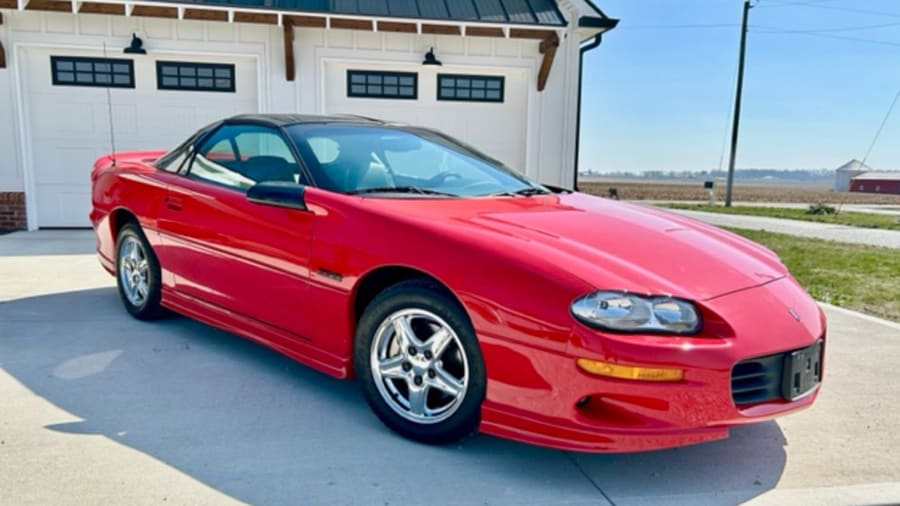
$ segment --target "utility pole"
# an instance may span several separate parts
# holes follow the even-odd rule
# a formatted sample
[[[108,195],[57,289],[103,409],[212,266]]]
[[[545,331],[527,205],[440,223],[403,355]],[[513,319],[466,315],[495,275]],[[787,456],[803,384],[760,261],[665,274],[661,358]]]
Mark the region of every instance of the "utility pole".
[[[731,208],[732,200],[736,153],[738,138],[742,94],[746,44],[748,13],[751,7],[750,0],[745,0],[743,6],[743,14],[742,19],[738,69],[733,118],[729,165],[726,191],[725,206]]]

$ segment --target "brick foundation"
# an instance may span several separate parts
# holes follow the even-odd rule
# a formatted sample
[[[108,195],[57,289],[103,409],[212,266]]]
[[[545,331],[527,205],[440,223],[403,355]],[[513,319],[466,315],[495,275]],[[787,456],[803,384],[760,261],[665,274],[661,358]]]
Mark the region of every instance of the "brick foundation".
[[[13,230],[24,230],[27,228],[26,219],[26,211],[25,196],[24,192],[0,192],[0,231]]]

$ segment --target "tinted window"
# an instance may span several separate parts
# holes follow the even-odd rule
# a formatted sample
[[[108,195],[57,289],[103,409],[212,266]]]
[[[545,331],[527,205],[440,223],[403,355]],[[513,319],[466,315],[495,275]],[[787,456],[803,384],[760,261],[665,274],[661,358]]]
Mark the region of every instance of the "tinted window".
[[[188,148],[182,148],[163,159],[162,159],[156,164],[157,168],[170,172],[177,173],[186,159],[187,159],[190,152]]]
[[[393,189],[419,190],[444,193],[460,196],[475,196],[511,192],[538,185],[471,148],[438,133],[421,129],[405,129],[351,125],[293,125],[288,131],[301,153],[317,185],[331,191],[350,193],[376,188],[384,188],[386,193]]]
[[[59,86],[77,86],[100,87],[135,88],[133,61],[125,59],[51,56],[51,64],[52,84]]]
[[[198,91],[225,92],[235,92],[235,66],[231,64],[199,63],[189,62],[157,61],[156,65],[158,89],[167,90]]]
[[[417,74],[408,72],[396,72],[347,70],[347,92],[349,97],[403,99],[417,99]]]
[[[220,128],[204,142],[193,159],[188,176],[201,180],[242,190],[246,190],[258,182],[268,181],[296,182],[305,184],[300,168],[287,143],[278,130],[255,125],[225,125]]]
[[[504,76],[459,75],[439,74],[437,98],[441,100],[485,102],[504,102]]]

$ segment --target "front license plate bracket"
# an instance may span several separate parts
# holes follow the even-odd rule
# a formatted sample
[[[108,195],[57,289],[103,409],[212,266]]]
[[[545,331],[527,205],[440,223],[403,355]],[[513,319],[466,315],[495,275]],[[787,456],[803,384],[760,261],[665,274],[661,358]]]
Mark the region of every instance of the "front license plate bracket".
[[[821,380],[822,346],[821,340],[810,346],[785,354],[782,381],[782,397],[788,400],[794,400],[806,394],[818,385]]]

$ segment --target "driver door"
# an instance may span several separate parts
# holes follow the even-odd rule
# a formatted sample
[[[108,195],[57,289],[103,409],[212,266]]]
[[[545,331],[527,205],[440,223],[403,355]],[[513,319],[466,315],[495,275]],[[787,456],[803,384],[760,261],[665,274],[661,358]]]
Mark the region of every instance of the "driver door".
[[[310,212],[251,203],[246,198],[246,190],[259,181],[307,182],[295,156],[280,131],[268,127],[246,124],[225,124],[204,141],[188,164],[187,171],[170,185],[160,220],[164,243],[170,251],[175,290],[180,294],[241,315],[301,337],[307,335],[309,256],[314,215]]]

